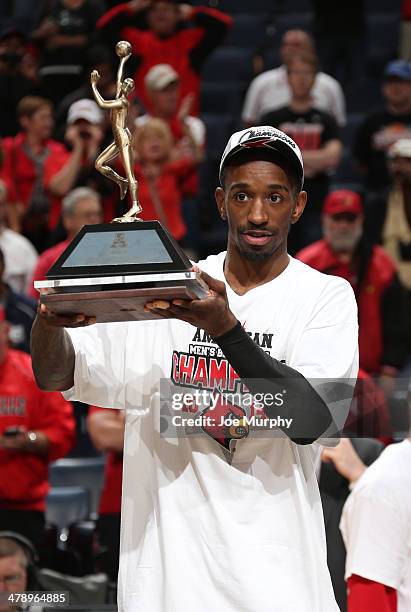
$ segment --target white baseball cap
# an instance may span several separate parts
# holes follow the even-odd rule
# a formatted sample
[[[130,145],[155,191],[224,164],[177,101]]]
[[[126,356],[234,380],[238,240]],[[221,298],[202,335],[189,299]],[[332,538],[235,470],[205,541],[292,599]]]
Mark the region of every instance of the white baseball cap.
[[[145,87],[148,90],[156,91],[160,91],[164,89],[171,84],[179,81],[179,76],[178,74],[171,65],[162,63],[164,64],[158,64],[152,67],[147,73],[144,79]]]
[[[255,126],[235,133],[231,136],[221,158],[219,174],[220,182],[222,185],[222,171],[227,162],[240,153],[246,150],[253,150],[260,148],[265,151],[273,151],[273,160],[276,164],[283,158],[290,166],[294,171],[300,183],[301,189],[304,181],[304,174],[303,161],[300,149],[297,145],[291,138],[281,131],[271,126]]]
[[[402,157],[407,158],[411,158],[411,138],[401,138],[394,143],[389,149],[388,154],[389,158]]]
[[[84,98],[77,101],[72,104],[69,108],[67,118],[67,123],[72,124],[79,119],[83,119],[87,121],[92,124],[98,124],[102,123],[103,119],[103,114],[96,102],[92,100]]]

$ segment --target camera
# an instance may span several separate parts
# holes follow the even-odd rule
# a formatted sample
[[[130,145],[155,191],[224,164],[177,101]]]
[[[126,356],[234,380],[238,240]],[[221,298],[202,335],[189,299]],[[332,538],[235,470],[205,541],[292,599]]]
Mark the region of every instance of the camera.
[[[79,131],[79,135],[83,140],[87,140],[91,138],[91,135],[89,131],[85,129],[83,129]]]

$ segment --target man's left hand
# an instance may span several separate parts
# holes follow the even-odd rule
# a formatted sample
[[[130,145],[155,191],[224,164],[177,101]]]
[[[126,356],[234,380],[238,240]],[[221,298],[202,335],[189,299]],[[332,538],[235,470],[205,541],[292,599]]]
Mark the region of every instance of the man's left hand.
[[[157,300],[150,302],[145,305],[145,309],[155,313],[164,318],[175,318],[186,322],[196,327],[202,328],[214,338],[220,336],[234,328],[237,323],[237,319],[231,311],[229,307],[226,291],[224,283],[210,276],[203,271],[199,271],[201,277],[209,287],[208,295],[204,299],[198,300],[188,300],[176,299],[171,302],[164,300]]]

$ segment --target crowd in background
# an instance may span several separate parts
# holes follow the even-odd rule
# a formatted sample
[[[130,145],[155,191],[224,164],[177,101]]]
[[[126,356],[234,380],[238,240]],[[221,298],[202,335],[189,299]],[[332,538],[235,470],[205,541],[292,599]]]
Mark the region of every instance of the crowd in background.
[[[120,411],[73,405],[57,394],[38,391],[30,371],[29,339],[39,297],[32,281],[41,280],[83,225],[106,222],[126,212],[131,202],[94,168],[97,157],[112,140],[110,116],[96,104],[90,81],[91,70],[98,70],[98,91],[106,101],[116,97],[117,41],[128,40],[134,49],[124,74],[134,81],[127,122],[132,138],[134,165],[143,220],[159,219],[194,260],[225,248],[226,227],[214,208],[213,192],[218,182],[218,163],[230,132],[255,125],[273,125],[292,137],[302,150],[308,203],[302,219],[290,232],[290,253],[318,270],[346,278],[354,288],[359,310],[360,376],[345,433],[354,439],[324,453],[319,479],[326,520],[329,565],[340,609],[346,610],[345,547],[337,525],[350,488],[386,446],[409,436],[406,394],[411,367],[411,0],[393,2],[349,0],[337,7],[326,0],[259,0],[251,3],[226,0],[187,4],[176,0],[133,0],[122,3],[111,0],[9,0],[0,7],[0,530],[18,533],[38,548],[40,565],[79,576],[101,570],[115,583],[118,559],[124,414]],[[92,561],[87,566],[76,561],[76,537],[68,541],[46,524],[49,464],[62,457],[98,456],[106,455],[104,487],[96,521],[77,530],[77,542],[87,542]],[[0,582],[4,558],[26,567],[27,546],[0,532]],[[385,581],[385,593],[369,592],[392,605],[401,584],[399,562]],[[352,540],[349,507],[342,520],[345,546]],[[125,174],[118,157],[109,161],[116,173]],[[360,608],[362,590],[350,611],[381,608]],[[350,583],[351,592],[357,594],[358,583]],[[401,534],[391,538],[400,547]]]

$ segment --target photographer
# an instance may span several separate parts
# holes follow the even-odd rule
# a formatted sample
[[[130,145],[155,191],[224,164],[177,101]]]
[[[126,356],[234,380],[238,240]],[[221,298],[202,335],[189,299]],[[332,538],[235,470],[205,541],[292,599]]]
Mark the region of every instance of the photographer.
[[[72,153],[66,165],[50,180],[49,189],[61,196],[65,195],[72,187],[84,183],[85,175],[89,174],[91,169],[94,169],[94,163],[99,151],[104,137],[103,124],[104,117],[98,106],[94,101],[87,99],[80,99],[69,107],[67,119],[67,129],[65,133],[65,140],[72,148]]]
[[[95,169],[94,164],[102,145],[104,138],[104,116],[95,102],[88,99],[82,99],[75,102],[69,107],[67,119],[67,128],[65,134],[65,140],[71,150],[64,160],[58,158],[50,164],[44,178],[46,188],[53,195],[60,198],[64,197],[73,189],[80,186],[85,186],[96,189],[104,195],[107,191],[107,187]],[[60,217],[58,225],[51,241],[53,245],[66,237]]]

